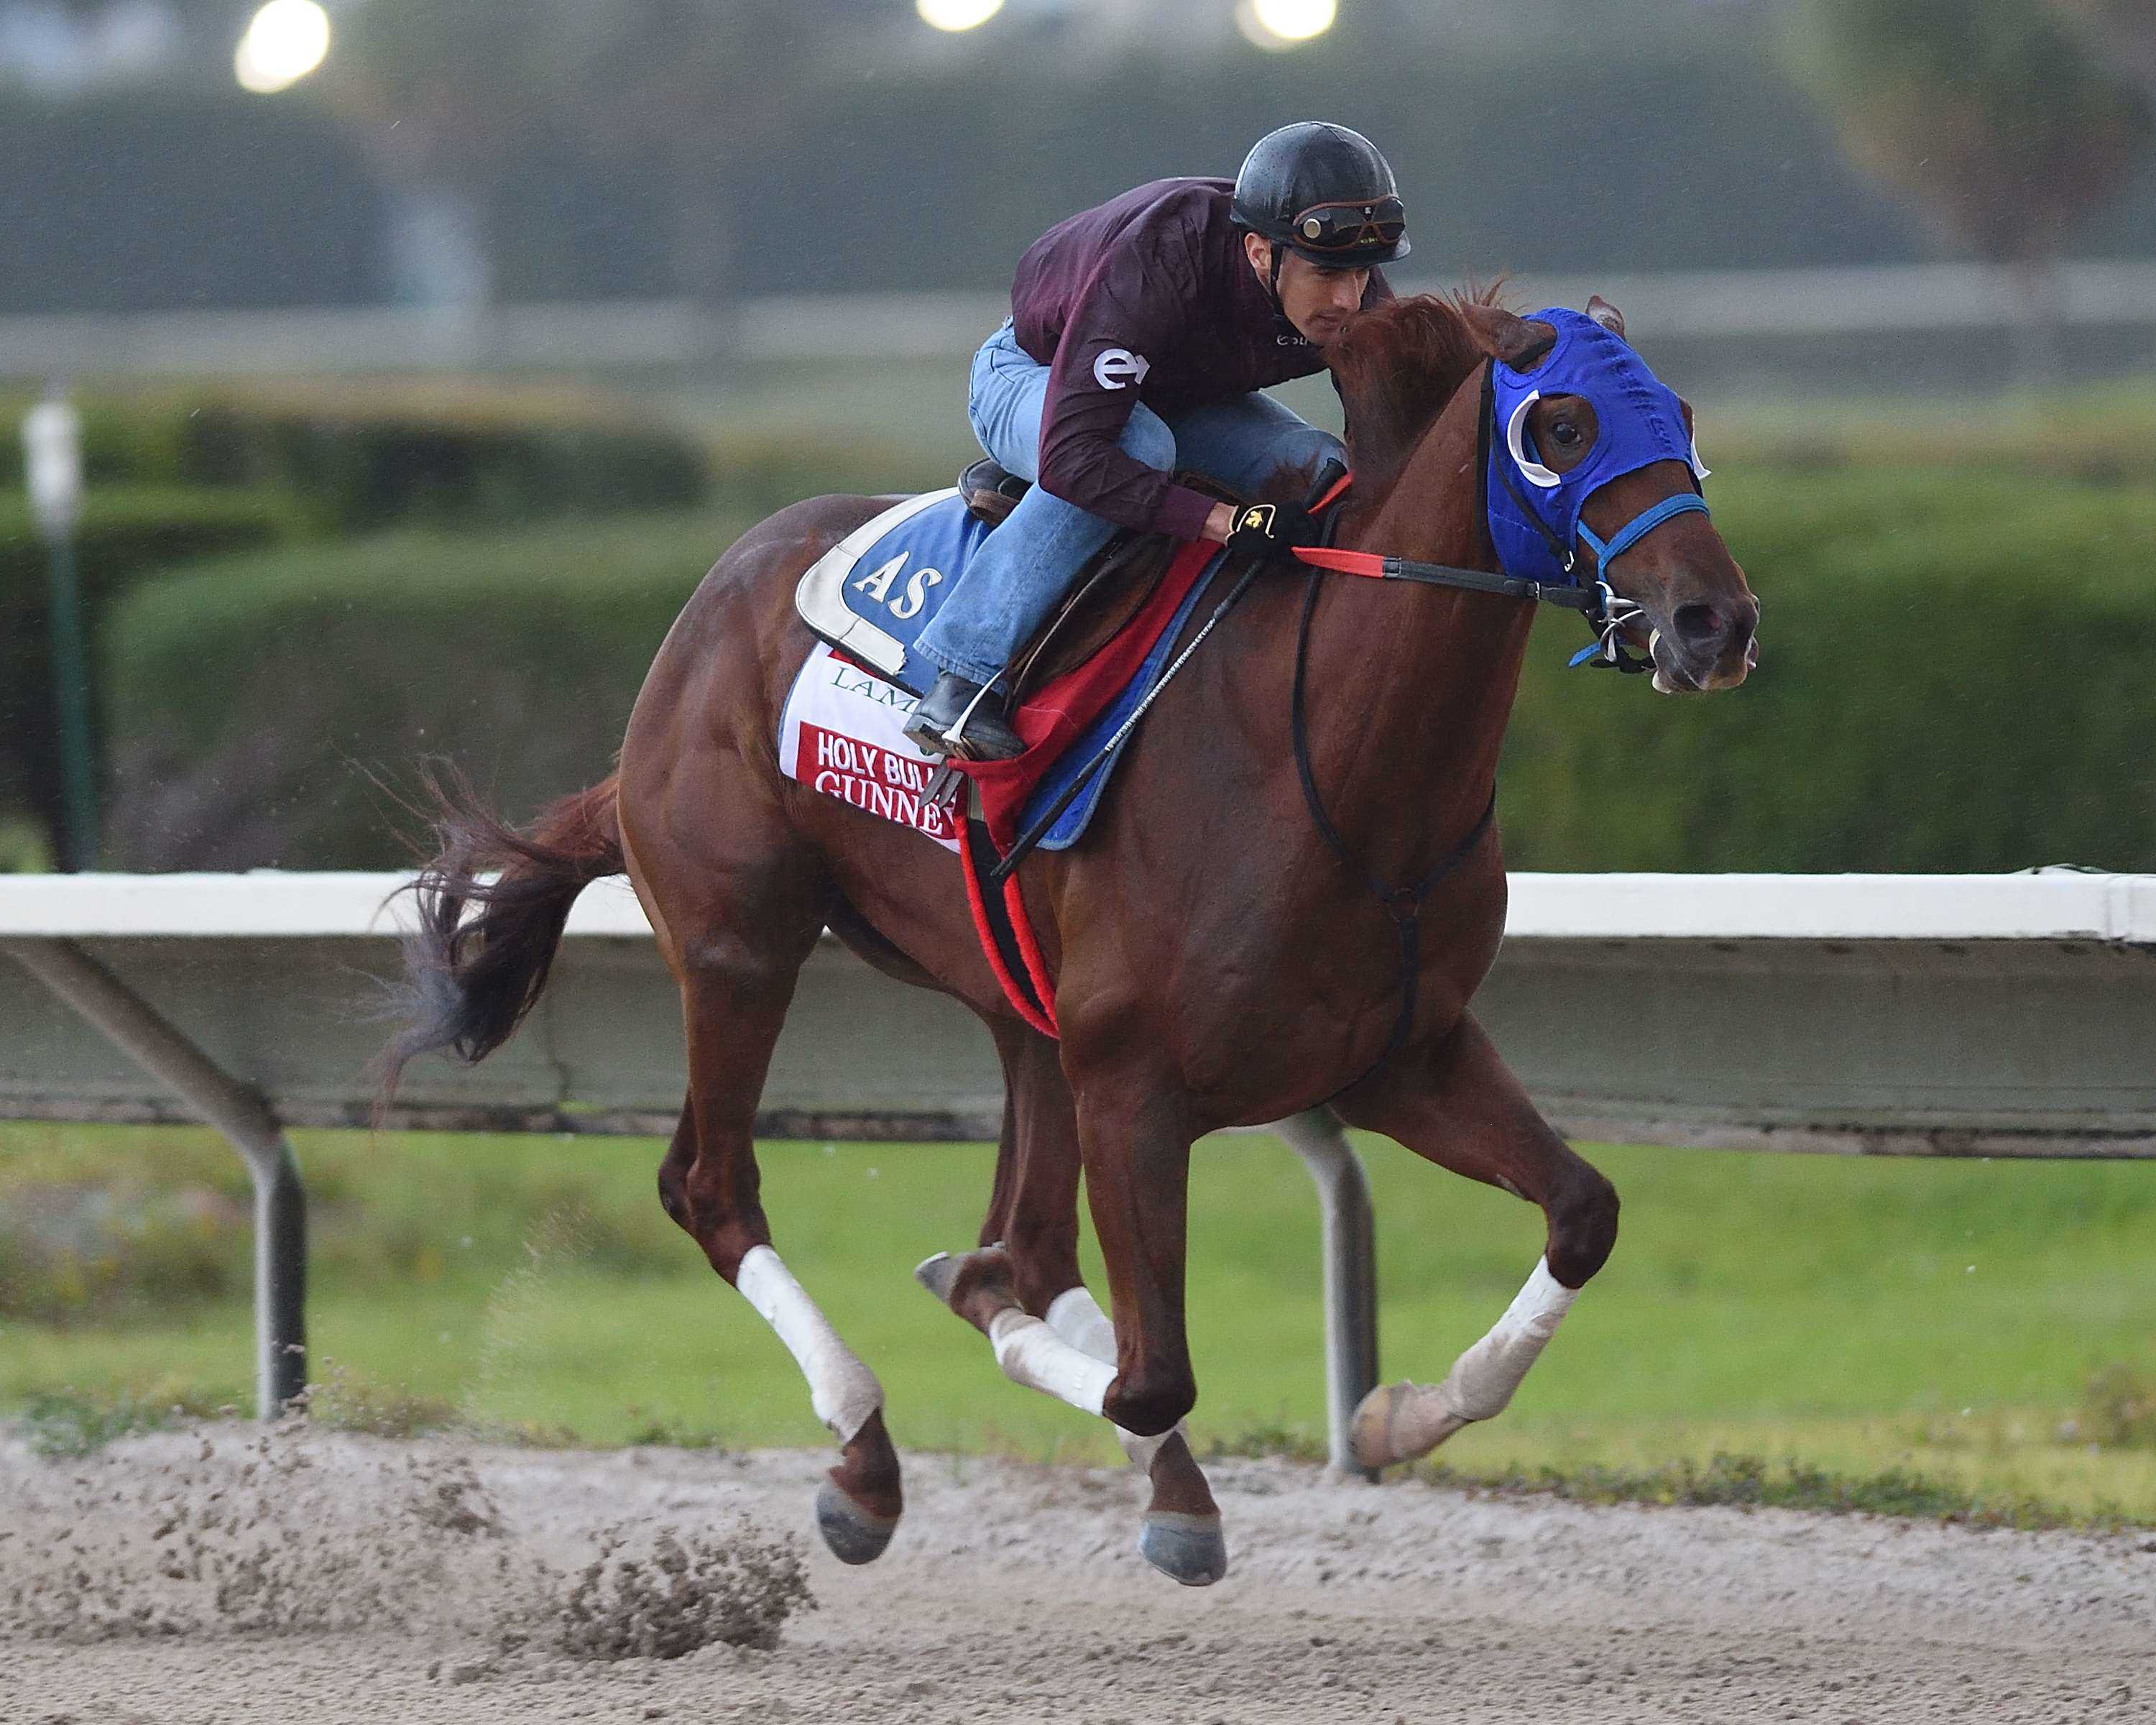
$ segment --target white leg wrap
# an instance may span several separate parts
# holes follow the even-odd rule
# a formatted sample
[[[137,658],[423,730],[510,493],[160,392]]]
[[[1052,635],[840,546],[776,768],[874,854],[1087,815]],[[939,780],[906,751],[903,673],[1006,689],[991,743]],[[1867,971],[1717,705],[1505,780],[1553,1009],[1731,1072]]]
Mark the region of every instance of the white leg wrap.
[[[1113,1324],[1087,1288],[1081,1285],[1066,1290],[1050,1303],[1045,1317],[1049,1325],[1062,1339],[1097,1360],[1113,1363],[1118,1358]]]
[[[1114,1364],[1118,1357],[1112,1323],[1088,1290],[1081,1285],[1065,1291],[1050,1304],[1045,1319],[1050,1328],[1065,1341],[1094,1358]],[[1132,1464],[1147,1471],[1168,1437],[1183,1432],[1185,1425],[1179,1421],[1171,1432],[1147,1438],[1116,1427],[1118,1440]]]
[[[1101,1414],[1106,1391],[1116,1378],[1116,1368],[1112,1360],[1101,1361],[1067,1343],[1044,1322],[1013,1307],[998,1312],[990,1322],[988,1333],[998,1366],[1012,1381],[1043,1391],[1090,1414]]]
[[[1436,1393],[1449,1411],[1466,1421],[1486,1420],[1502,1411],[1576,1298],[1577,1291],[1565,1287],[1551,1275],[1545,1260],[1538,1260],[1527,1284],[1492,1329],[1458,1358]]]
[[[1539,1261],[1523,1289],[1491,1331],[1458,1358],[1445,1380],[1435,1386],[1400,1384],[1372,1392],[1358,1411],[1354,1440],[1357,1456],[1368,1466],[1386,1466],[1424,1455],[1470,1423],[1491,1418],[1504,1409],[1576,1297],[1577,1291],[1566,1288],[1550,1274],[1546,1261]]]
[[[758,1245],[744,1255],[736,1278],[737,1288],[773,1328],[795,1358],[808,1383],[814,1411],[843,1444],[849,1442],[883,1403],[883,1393],[875,1374],[850,1350],[773,1248]]]

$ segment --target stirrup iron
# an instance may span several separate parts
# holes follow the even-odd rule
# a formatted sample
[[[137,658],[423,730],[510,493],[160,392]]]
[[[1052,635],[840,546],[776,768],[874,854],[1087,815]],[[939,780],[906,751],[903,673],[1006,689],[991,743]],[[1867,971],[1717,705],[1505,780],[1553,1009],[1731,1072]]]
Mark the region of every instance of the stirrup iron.
[[[950,752],[956,752],[963,750],[964,744],[963,733],[975,711],[993,686],[993,678],[978,687],[975,695],[967,704],[948,729],[940,734],[940,739]]]

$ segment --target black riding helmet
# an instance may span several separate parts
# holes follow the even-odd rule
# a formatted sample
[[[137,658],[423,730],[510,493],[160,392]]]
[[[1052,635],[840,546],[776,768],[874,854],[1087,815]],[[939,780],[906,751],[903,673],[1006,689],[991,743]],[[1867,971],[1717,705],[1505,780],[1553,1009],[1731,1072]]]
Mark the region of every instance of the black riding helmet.
[[[1249,152],[1235,181],[1232,204],[1233,217],[1242,225],[1324,267],[1355,270],[1395,261],[1409,254],[1404,213],[1392,168],[1373,143],[1352,129],[1324,122],[1300,122],[1278,129],[1260,140]]]

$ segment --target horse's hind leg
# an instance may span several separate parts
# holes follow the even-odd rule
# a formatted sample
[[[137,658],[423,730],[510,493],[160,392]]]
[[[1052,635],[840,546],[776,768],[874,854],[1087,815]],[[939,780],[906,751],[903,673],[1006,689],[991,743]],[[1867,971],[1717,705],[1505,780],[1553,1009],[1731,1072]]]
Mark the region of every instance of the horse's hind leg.
[[[1044,1321],[1055,1337],[1091,1359],[1112,1366],[1118,1357],[1114,1327],[1079,1275],[1077,1213],[1081,1158],[1075,1106],[1055,1045],[1021,1024],[996,1026],[1008,1091],[994,1189],[978,1250],[955,1259],[939,1255],[916,1271],[924,1285],[993,1337],[997,1314],[1009,1309]],[[1224,1575],[1227,1558],[1218,1508],[1179,1423],[1168,1433],[1147,1437],[1117,1428],[1117,1437],[1129,1460],[1148,1475],[1152,1493],[1137,1544],[1149,1563],[1185,1585],[1206,1585]]]
[[[1555,1331],[1579,1289],[1602,1267],[1617,1237],[1618,1199],[1609,1181],[1573,1151],[1539,1114],[1479,1026],[1467,1017],[1422,1065],[1382,1073],[1333,1105],[1352,1124],[1382,1132],[1431,1162],[1528,1199],[1543,1210],[1548,1224],[1545,1252],[1521,1293],[1493,1328],[1460,1357],[1441,1384],[1383,1385],[1366,1397],[1356,1414],[1352,1437],[1358,1461],[1375,1468],[1424,1455],[1466,1425],[1501,1413]]]
[[[736,879],[733,892],[711,897],[696,918],[669,917],[666,924],[683,997],[690,1087],[680,1123],[659,1174],[661,1200],[668,1213],[696,1240],[716,1271],[748,1299],[790,1349],[809,1383],[813,1408],[844,1448],[816,1502],[819,1528],[834,1553],[850,1563],[872,1561],[888,1544],[901,1510],[899,1465],[881,1414],[882,1391],[875,1376],[844,1344],[775,1251],[762,1204],[752,1135],[757,1104],[799,968],[813,948],[824,918],[810,886],[820,875],[806,857],[761,873],[762,892]]]

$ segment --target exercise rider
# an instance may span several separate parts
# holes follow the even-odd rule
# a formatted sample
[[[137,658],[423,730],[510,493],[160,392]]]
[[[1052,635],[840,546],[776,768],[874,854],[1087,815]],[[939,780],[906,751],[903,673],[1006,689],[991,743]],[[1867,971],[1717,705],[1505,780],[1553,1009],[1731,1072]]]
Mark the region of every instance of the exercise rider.
[[[905,727],[924,752],[998,760],[1022,752],[995,680],[1118,526],[1279,554],[1315,536],[1308,517],[1290,506],[1240,518],[1230,506],[1170,481],[1171,470],[1198,474],[1246,496],[1284,465],[1311,468],[1342,452],[1338,441],[1260,391],[1323,368],[1323,355],[1362,308],[1391,295],[1378,266],[1408,254],[1404,215],[1391,168],[1368,139],[1342,126],[1307,121],[1277,130],[1255,144],[1235,182],[1183,177],[1151,182],[1051,228],[1021,259],[1013,289],[1013,313],[973,362],[968,413],[983,447],[1007,470],[1035,482],[1003,524],[988,535],[916,646],[942,672]]]

